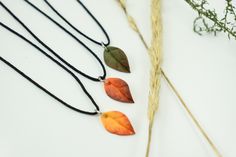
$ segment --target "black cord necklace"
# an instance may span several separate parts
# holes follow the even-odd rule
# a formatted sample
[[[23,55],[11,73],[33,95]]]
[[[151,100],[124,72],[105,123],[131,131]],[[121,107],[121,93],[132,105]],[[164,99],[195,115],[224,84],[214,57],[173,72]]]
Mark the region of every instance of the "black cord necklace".
[[[46,48],[55,56],[60,60],[66,65],[72,69],[76,72],[80,74],[90,80],[99,82],[102,78],[103,81],[106,77],[106,71],[105,67],[102,62],[96,54],[83,43],[81,41],[81,43],[95,58],[99,63],[102,68],[103,72],[103,74],[102,75],[98,77],[94,77],[90,76],[83,72],[79,70],[75,67],[65,60],[57,53],[47,45],[32,32],[17,16],[5,5],[0,1],[0,4],[9,14],[10,15],[31,35],[42,45]],[[78,38],[77,40],[79,42],[80,42]],[[74,38],[76,38],[75,35]]]
[[[95,111],[92,112],[88,111],[84,111],[74,107],[71,105],[67,103],[52,93],[28,76],[23,72],[17,68],[12,64],[0,56],[0,60],[11,68],[34,85],[56,100],[62,104],[63,105],[74,111],[84,114],[89,115],[95,115],[99,114],[102,122],[105,129],[111,133],[119,135],[131,135],[135,134],[134,130],[127,116],[122,113],[118,111],[112,111],[101,113],[99,107],[96,103],[92,97],[88,92],[83,84],[76,75],[59,62],[49,55],[44,51],[36,45],[22,35],[18,33],[6,25],[1,22],[0,21],[0,26],[5,29],[14,34],[35,48],[40,52],[44,54],[59,66],[67,72],[75,79],[82,89],[83,91],[87,96],[95,107]]]
[[[77,41],[84,47],[94,56],[101,66],[103,70],[103,75],[96,78],[88,75],[81,71],[76,68],[68,62],[65,60],[57,53],[45,43],[34,34],[18,17],[8,8],[1,2],[0,3],[1,6],[28,32],[42,45],[47,49],[56,57],[73,70],[88,79],[89,79],[93,81],[97,81],[104,82],[104,88],[108,96],[115,100],[128,103],[132,103],[134,102],[127,83],[123,80],[118,78],[107,78],[106,80],[106,70],[102,62],[96,54],[88,47],[81,41],[75,36],[58,23],[46,14],[41,11],[41,10],[31,3],[29,1],[25,0],[28,4],[37,10],[56,24],[62,29],[66,32]]]
[[[76,0],[89,15],[99,27],[102,31],[106,38],[107,42],[108,43],[102,42],[104,41],[100,42],[85,34],[81,31],[79,30],[73,25],[64,17],[50,4],[48,0],[44,0],[44,1],[58,16],[71,27],[77,32],[81,35],[83,36],[92,42],[98,45],[102,46],[106,46],[110,45],[110,39],[108,34],[104,28],[101,24],[96,18],[88,9],[80,0]]]
[[[25,74],[19,70],[11,64],[5,60],[1,57],[1,60],[12,68],[17,72],[27,79],[29,81],[48,94],[58,101],[60,102],[67,107],[75,111],[85,114],[91,115],[95,115],[99,113],[100,111],[99,107],[96,103],[92,97],[88,92],[82,83],[76,75],[63,65],[59,62],[49,55],[43,50],[39,47],[33,43],[25,37],[12,29],[6,25],[1,22],[0,21],[0,26],[4,28],[8,31],[12,33],[26,42],[35,48],[40,52],[46,56],[63,69],[71,75],[76,81],[80,86],[84,92],[88,97],[91,101],[94,106],[95,106],[96,110],[93,112],[83,111],[76,108],[70,105],[54,95],[55,94],[50,93],[48,90],[41,86],[40,85]]]
[[[83,1],[77,0],[76,0],[82,7],[86,12],[94,21],[102,31],[106,38],[107,42],[100,42],[85,34],[77,28],[70,22],[57,10],[50,4],[48,0],[44,0],[44,1],[60,18],[78,33],[90,41],[104,48],[104,60],[107,65],[112,68],[122,72],[130,73],[130,69],[127,57],[123,51],[119,48],[113,46],[109,46],[110,44],[110,39],[108,34],[104,28],[96,18],[82,2]]]

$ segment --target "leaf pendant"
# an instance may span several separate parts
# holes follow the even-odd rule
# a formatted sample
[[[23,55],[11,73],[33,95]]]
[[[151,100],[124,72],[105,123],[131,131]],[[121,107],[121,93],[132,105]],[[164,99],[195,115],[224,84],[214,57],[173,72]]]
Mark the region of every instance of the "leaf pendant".
[[[106,78],[108,79],[104,80],[104,88],[108,96],[113,99],[121,102],[130,103],[134,103],[134,101],[131,94],[128,84],[123,80],[118,78]]]
[[[135,133],[135,132],[127,116],[124,114],[118,111],[109,111],[111,112],[106,112],[101,114],[101,120],[105,129],[109,132],[113,134],[125,136],[123,135],[134,135]]]
[[[112,68],[121,72],[130,73],[130,69],[129,64],[127,57],[123,51],[124,50],[120,50],[122,49],[115,47],[109,46],[105,48],[104,53],[104,60],[107,66],[111,67]]]

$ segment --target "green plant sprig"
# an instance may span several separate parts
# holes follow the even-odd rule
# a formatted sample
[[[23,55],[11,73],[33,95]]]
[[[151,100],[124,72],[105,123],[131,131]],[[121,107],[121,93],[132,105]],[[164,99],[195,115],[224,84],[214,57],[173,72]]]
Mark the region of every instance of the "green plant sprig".
[[[227,34],[229,39],[232,37],[236,39],[236,9],[234,5],[233,7],[232,0],[226,0],[226,5],[223,18],[219,18],[218,14],[216,13],[215,9],[207,9],[208,4],[207,0],[184,0],[198,13],[198,17],[194,20],[193,27],[194,32],[200,35],[201,35],[205,32],[208,33],[212,33],[215,35],[220,32],[223,32]]]

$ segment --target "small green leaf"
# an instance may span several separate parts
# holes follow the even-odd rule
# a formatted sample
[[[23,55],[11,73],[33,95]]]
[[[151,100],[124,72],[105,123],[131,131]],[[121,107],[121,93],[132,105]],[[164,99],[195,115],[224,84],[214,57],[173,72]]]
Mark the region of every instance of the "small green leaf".
[[[130,69],[127,57],[124,52],[120,49],[116,47],[109,46],[105,49],[104,54],[104,58],[106,65],[116,70],[123,72],[130,73]]]

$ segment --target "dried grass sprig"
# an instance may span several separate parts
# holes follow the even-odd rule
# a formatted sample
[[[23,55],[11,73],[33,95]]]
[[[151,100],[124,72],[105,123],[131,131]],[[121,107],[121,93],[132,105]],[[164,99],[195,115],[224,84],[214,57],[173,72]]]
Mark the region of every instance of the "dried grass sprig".
[[[151,72],[150,83],[149,100],[148,105],[149,103],[148,111],[149,125],[148,136],[148,140],[146,152],[146,157],[149,157],[151,138],[152,140],[152,129],[155,115],[158,110],[159,106],[159,100],[160,80],[160,76],[161,74],[166,81],[179,100],[186,111],[192,120],[214,151],[217,156],[218,157],[222,157],[219,151],[200,124],[191,111],[173,84],[165,73],[163,69],[161,68],[162,48],[162,36],[161,13],[161,0],[152,0],[151,18],[152,22],[152,35],[153,35],[151,44],[150,49],[142,34],[133,17],[129,15],[128,11],[127,10],[126,1],[124,0],[117,0],[124,12],[127,17],[127,19],[131,28],[137,33],[141,40],[143,44],[148,51],[151,62],[152,67]]]
[[[162,29],[161,8],[161,0],[152,0],[151,7],[151,14],[152,32],[152,36],[151,45],[149,51],[149,55],[151,62],[150,82],[149,99],[148,105],[149,105],[148,109],[149,125],[149,131],[147,148],[146,153],[146,157],[149,157],[150,148],[152,133],[153,124],[155,115],[158,110],[159,106],[159,101],[160,97],[159,97],[161,82],[161,71],[162,51]]]
[[[128,22],[130,26],[139,36],[139,37],[144,45],[146,49],[150,49],[149,48],[145,40],[144,39],[143,35],[141,34],[140,30],[137,25],[133,17],[129,15],[128,11],[127,10],[126,4],[126,0],[117,0],[125,14],[127,18]]]
[[[208,33],[212,33],[215,35],[220,32],[223,32],[227,34],[229,39],[232,37],[236,40],[236,9],[234,5],[232,4],[232,0],[225,0],[226,4],[225,8],[224,15],[225,16],[221,17],[216,13],[215,9],[208,9],[208,0],[185,0],[192,8],[194,10],[198,13],[198,17],[194,20],[193,28],[194,32],[195,32],[200,35],[205,32]]]

